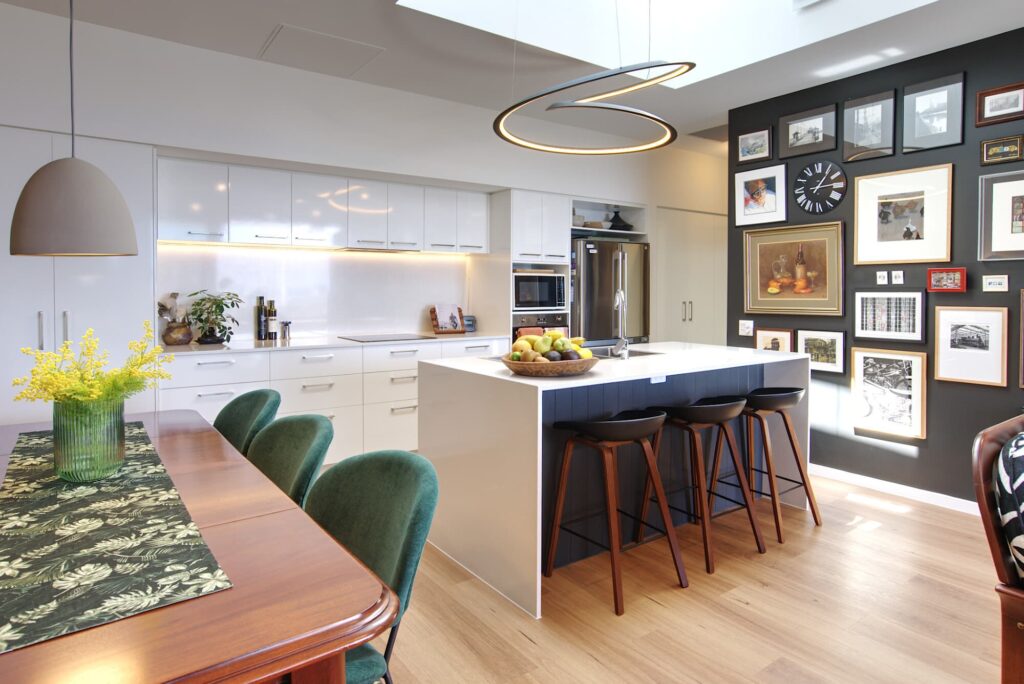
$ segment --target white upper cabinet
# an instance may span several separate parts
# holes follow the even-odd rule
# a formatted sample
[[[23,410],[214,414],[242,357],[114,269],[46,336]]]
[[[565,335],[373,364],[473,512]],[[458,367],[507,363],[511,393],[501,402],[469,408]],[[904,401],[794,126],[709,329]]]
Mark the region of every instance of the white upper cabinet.
[[[161,157],[158,161],[158,216],[159,238],[165,240],[182,240],[212,242],[228,242],[228,167],[224,164]]]
[[[523,191],[512,191],[512,244],[513,258],[518,261],[543,261],[544,240],[543,223],[544,214],[543,194],[535,192]]]
[[[240,166],[230,166],[229,171],[229,234],[230,242],[291,245],[291,172]]]
[[[571,199],[566,196],[545,194],[542,201],[543,211],[543,247],[542,251],[545,261],[568,263],[571,240],[571,226],[572,218]]]
[[[386,249],[388,242],[388,183],[351,179],[349,183],[348,203],[349,219],[347,245],[351,248],[374,249]]]
[[[489,196],[483,193],[460,191],[457,194],[457,239],[458,251],[465,252],[488,252],[489,218]]]
[[[418,251],[423,249],[425,188],[421,186],[398,184],[388,184],[388,248],[394,250],[407,250]]]
[[[427,187],[425,191],[424,249],[430,251],[454,252],[457,248],[458,242],[458,208],[456,191],[446,189]]]
[[[348,242],[348,203],[349,181],[344,178],[332,176],[301,173],[293,173],[292,178],[292,226],[291,239],[293,245],[307,247],[346,247]]]

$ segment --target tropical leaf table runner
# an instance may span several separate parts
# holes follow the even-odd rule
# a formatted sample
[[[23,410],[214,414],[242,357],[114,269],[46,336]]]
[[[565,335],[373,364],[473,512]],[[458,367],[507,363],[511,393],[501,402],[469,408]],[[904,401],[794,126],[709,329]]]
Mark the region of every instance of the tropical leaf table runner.
[[[127,424],[125,464],[116,475],[93,483],[67,483],[54,476],[52,432],[46,431],[19,434],[0,492],[0,653],[231,587],[180,498],[141,422]]]

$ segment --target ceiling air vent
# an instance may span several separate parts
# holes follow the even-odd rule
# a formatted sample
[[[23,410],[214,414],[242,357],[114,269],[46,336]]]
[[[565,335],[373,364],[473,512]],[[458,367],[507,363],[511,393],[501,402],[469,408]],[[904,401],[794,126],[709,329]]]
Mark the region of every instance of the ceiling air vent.
[[[351,78],[363,67],[385,50],[381,47],[282,23],[271,34],[259,55],[260,59],[285,66],[346,78]]]

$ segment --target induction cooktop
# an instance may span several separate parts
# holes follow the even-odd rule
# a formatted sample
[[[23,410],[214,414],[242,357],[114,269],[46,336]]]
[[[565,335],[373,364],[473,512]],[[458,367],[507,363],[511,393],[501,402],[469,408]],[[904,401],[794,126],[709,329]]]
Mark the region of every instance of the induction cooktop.
[[[407,341],[427,339],[436,339],[432,336],[416,334],[411,334],[398,333],[394,334],[358,335],[339,336],[339,338],[363,343],[382,342]]]

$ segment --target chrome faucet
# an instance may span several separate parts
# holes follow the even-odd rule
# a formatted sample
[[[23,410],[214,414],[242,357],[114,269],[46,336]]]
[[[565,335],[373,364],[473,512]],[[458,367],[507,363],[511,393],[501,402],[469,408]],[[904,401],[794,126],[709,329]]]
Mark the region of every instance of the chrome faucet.
[[[616,342],[612,348],[609,354],[624,360],[629,358],[629,341],[625,334],[626,302],[625,294],[622,289],[617,289],[615,293],[614,304],[614,308],[617,314],[618,330],[618,337]]]

